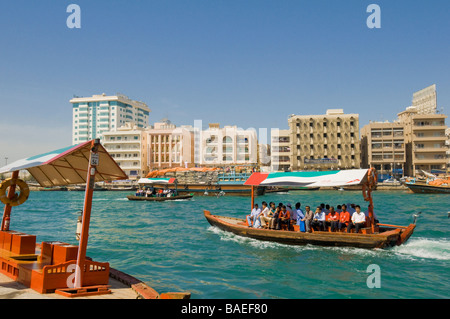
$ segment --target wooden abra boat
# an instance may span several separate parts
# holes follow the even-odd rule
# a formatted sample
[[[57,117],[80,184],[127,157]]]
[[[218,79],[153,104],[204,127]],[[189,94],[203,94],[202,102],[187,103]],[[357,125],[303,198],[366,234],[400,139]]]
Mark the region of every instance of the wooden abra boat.
[[[333,232],[315,231],[311,233],[295,231],[279,230],[260,229],[249,227],[244,219],[211,215],[210,211],[204,210],[205,217],[211,225],[217,227],[222,230],[230,232],[240,236],[247,237],[259,240],[275,242],[292,245],[304,245],[308,244],[324,246],[344,246],[373,249],[374,248],[383,248],[402,244],[410,237],[416,225],[413,224],[407,227],[395,226],[389,227],[389,225],[378,228],[378,232],[372,234],[366,230],[361,234],[341,232]]]
[[[204,210],[204,216],[211,225],[234,234],[259,240],[270,241],[292,245],[304,245],[308,244],[326,246],[346,246],[364,248],[383,248],[391,246],[404,244],[414,232],[416,219],[408,226],[400,226],[375,223],[373,209],[372,191],[376,186],[377,176],[374,168],[355,170],[316,172],[262,173],[253,173],[246,182],[247,185],[280,186],[325,187],[334,187],[356,185],[361,185],[364,199],[370,203],[369,215],[366,219],[365,227],[358,233],[336,232],[324,231],[300,232],[297,225],[293,230],[273,230],[248,227],[247,221],[243,219],[213,215],[208,210]],[[251,209],[254,205],[254,197],[252,196]]]
[[[137,201],[166,201],[175,200],[186,199],[190,199],[194,196],[192,195],[181,195],[165,197],[151,197],[141,196],[129,195],[126,197],[130,200]]]

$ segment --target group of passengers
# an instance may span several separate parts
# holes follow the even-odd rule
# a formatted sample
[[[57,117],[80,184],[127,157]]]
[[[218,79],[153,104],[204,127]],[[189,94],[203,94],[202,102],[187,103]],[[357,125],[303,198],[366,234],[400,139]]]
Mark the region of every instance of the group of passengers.
[[[144,187],[144,188],[137,190],[137,191],[135,195],[137,196],[150,197],[169,197],[174,196],[176,195],[176,191],[171,189],[166,188],[157,190],[153,187]]]
[[[277,207],[273,201],[268,204],[263,201],[261,209],[256,203],[250,214],[246,217],[249,227],[279,230],[283,228],[290,230],[292,225],[300,225],[299,230],[307,232],[316,231],[327,231],[329,226],[331,232],[341,231],[345,229],[349,233],[354,227],[357,234],[365,225],[370,211],[362,212],[359,205],[351,204],[336,205],[336,209],[328,204],[323,203],[319,206],[317,206],[314,213],[309,206],[305,206],[305,212],[301,208],[301,203],[298,201],[293,209],[290,203],[285,204],[279,203]],[[374,216],[377,223],[376,216]]]

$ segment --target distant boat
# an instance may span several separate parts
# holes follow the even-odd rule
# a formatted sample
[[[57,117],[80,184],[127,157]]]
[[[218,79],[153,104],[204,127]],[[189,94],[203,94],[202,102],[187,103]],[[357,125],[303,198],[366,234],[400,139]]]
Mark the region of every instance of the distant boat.
[[[72,191],[85,191],[86,187],[85,185],[77,185],[74,187],[69,189]],[[95,184],[94,189],[94,191],[104,191],[108,190],[108,189],[102,186]]]
[[[226,195],[227,196],[252,196],[252,188],[244,184],[250,175],[244,174],[226,173],[222,174],[218,174],[217,182],[196,182],[198,183],[181,182],[175,178],[171,178],[159,177],[170,171],[178,172],[175,168],[171,170],[162,170],[160,175],[156,172],[152,172],[147,175],[147,178],[142,178],[137,182],[141,186],[152,186],[157,191],[161,189],[177,190],[177,194],[194,194],[197,196],[214,196],[218,197]],[[266,187],[255,187],[254,196],[260,196],[265,194]],[[194,169],[193,167],[192,171],[197,171],[201,172],[201,168]],[[185,169],[187,172],[189,169]]]
[[[167,201],[183,199],[190,199],[194,196],[192,195],[184,195],[157,197],[151,197],[141,196],[129,195],[126,197],[130,200],[137,201]]]
[[[67,187],[63,186],[59,186],[55,187],[51,187],[39,188],[39,191],[67,191],[68,189]]]
[[[416,181],[414,182],[406,182],[405,184],[412,192],[417,193],[450,193],[450,182],[445,184],[437,185],[433,185],[429,183]]]

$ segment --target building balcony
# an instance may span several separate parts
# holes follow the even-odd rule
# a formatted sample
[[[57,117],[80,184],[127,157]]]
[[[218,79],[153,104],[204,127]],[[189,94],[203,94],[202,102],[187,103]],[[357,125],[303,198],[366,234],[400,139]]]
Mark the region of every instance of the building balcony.
[[[448,127],[444,124],[442,125],[414,125],[413,124],[412,129],[414,132],[419,131],[425,131],[434,130],[436,131],[441,130],[446,131],[444,130]]]
[[[443,147],[445,146],[439,148],[431,147],[422,147],[424,148],[415,147],[414,150],[415,153],[434,153],[432,152],[439,153],[444,153],[447,151],[447,147]]]
[[[444,135],[442,136],[425,136],[417,137],[419,136],[414,136],[414,142],[424,142],[428,141],[432,142],[436,141],[439,142],[444,141],[448,138]]]
[[[430,158],[415,158],[414,160],[414,164],[445,164],[447,163],[447,159],[445,157],[440,159]]]

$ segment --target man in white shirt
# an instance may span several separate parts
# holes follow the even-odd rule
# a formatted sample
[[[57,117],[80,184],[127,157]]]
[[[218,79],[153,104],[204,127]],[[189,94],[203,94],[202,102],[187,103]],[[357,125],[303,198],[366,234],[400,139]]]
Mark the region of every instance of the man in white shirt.
[[[320,206],[318,206],[314,215],[313,220],[311,224],[311,226],[315,229],[321,230],[325,231],[325,216],[326,216],[324,211],[322,211],[322,207]]]
[[[358,233],[360,229],[364,227],[366,219],[365,213],[361,212],[361,210],[359,204],[355,206],[355,211],[352,216],[351,221],[348,226],[347,229],[347,233],[350,233],[351,229],[354,228],[355,228],[355,233]]]
[[[262,203],[262,210],[260,213],[258,217],[259,217],[260,225],[261,225],[260,228],[268,228],[268,224],[271,218],[269,216],[270,209],[268,207],[266,202],[264,200]],[[256,222],[255,225],[256,227]]]
[[[262,211],[258,208],[258,204],[255,204],[253,210],[252,210],[250,215],[247,216],[247,221],[249,226],[247,227],[255,227],[257,219],[257,218],[261,212]]]

